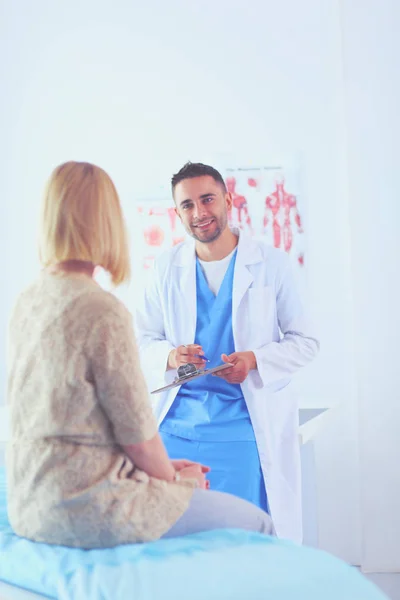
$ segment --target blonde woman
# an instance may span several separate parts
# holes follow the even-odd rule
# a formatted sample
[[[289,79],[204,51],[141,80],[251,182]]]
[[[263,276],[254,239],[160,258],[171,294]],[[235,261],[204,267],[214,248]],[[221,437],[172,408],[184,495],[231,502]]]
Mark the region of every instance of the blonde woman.
[[[86,548],[112,547],[119,544],[144,541],[225,527],[234,527],[269,533],[274,532],[269,516],[259,509],[233,496],[206,490],[205,474],[209,468],[184,460],[170,461],[157,431],[140,365],[131,318],[125,306],[112,294],[104,291],[92,277],[97,265],[109,272],[115,286],[129,279],[130,269],[126,230],[117,192],[110,177],[100,168],[88,163],[68,162],[55,169],[46,188],[41,219],[40,254],[43,270],[37,279],[18,299],[11,318],[8,345],[8,399],[11,417],[11,440],[7,449],[8,505],[10,523],[18,535],[37,541]]]

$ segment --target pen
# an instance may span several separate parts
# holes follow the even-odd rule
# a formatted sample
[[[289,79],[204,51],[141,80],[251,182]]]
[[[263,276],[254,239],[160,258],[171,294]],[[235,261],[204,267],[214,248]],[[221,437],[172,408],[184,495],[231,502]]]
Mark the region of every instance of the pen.
[[[210,362],[210,360],[204,355],[195,354],[194,356],[197,358],[200,358],[206,361],[206,362]]]

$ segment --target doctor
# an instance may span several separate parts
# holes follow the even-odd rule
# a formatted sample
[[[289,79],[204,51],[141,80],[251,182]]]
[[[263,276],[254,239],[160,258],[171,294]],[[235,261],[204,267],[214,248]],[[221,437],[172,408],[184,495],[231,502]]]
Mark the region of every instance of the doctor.
[[[210,488],[235,494],[267,510],[271,514],[278,536],[302,541],[301,512],[300,463],[298,437],[298,406],[289,386],[292,375],[316,356],[320,345],[311,332],[293,282],[287,257],[284,253],[228,228],[228,213],[232,206],[232,199],[219,172],[207,165],[187,163],[172,179],[172,190],[177,213],[192,240],[179,244],[160,257],[155,266],[152,282],[145,292],[143,305],[136,315],[142,364],[152,389],[172,382],[179,366],[191,362],[199,368],[217,366],[223,361],[234,365],[216,375],[205,376],[152,398],[162,437],[171,458],[185,457],[211,467]]]

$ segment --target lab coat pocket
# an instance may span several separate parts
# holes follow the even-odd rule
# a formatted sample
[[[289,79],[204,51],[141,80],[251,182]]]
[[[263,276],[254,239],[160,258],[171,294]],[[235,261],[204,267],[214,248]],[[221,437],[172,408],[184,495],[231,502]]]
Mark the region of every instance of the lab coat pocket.
[[[257,348],[271,342],[273,338],[273,327],[276,309],[275,307],[273,291],[270,286],[257,287],[249,288],[248,293],[248,304],[249,318],[248,320],[250,332],[250,342],[252,346]]]

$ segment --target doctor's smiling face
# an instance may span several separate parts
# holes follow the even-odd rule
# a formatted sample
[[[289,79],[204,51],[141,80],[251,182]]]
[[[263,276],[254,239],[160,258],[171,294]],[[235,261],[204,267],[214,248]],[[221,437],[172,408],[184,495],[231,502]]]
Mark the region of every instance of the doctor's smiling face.
[[[176,211],[186,230],[196,241],[206,244],[211,243],[218,239],[228,226],[228,213],[232,205],[231,195],[227,192],[224,181],[219,173],[211,167],[197,163],[187,163],[172,180],[173,193],[176,206]]]

